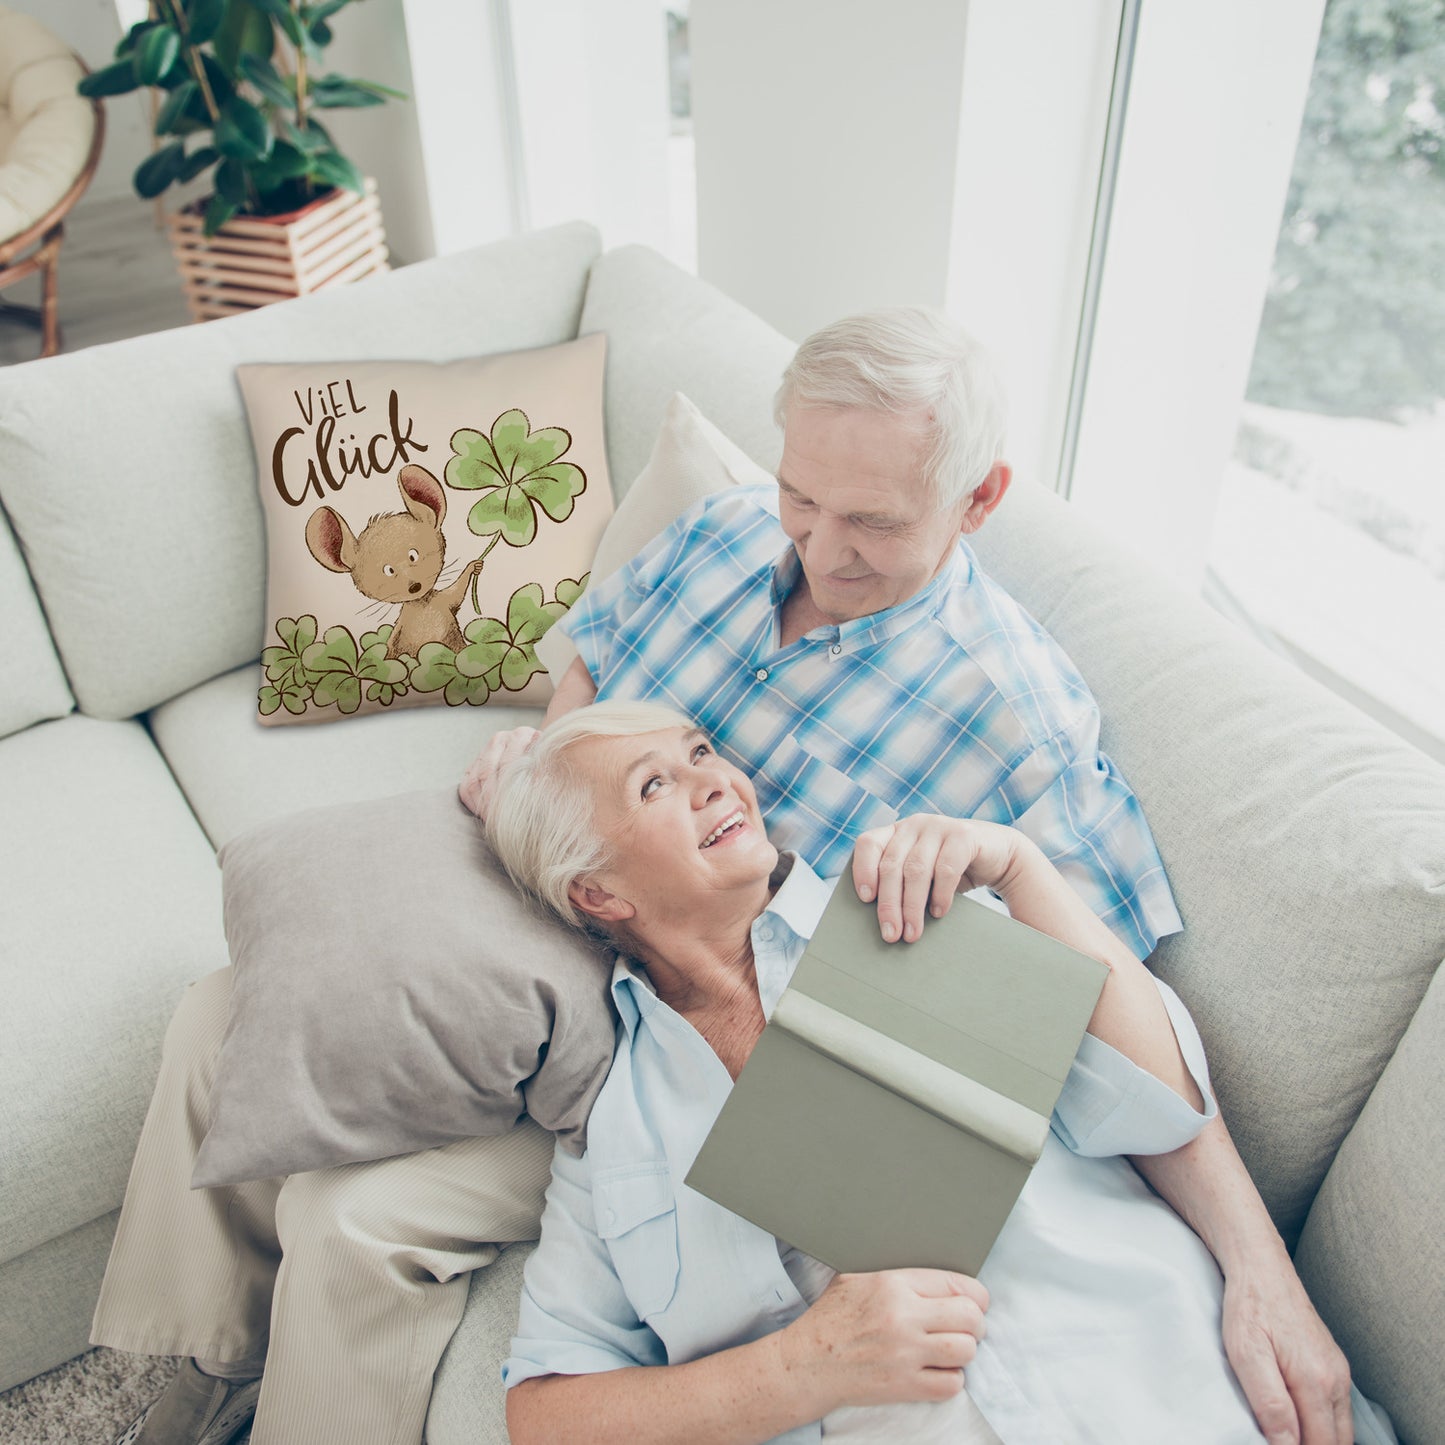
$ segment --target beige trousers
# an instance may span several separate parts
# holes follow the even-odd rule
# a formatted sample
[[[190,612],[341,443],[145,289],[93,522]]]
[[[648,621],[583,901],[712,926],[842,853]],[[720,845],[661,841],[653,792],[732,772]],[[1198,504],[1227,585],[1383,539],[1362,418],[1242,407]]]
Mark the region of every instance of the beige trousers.
[[[493,1261],[499,1244],[536,1238],[552,1153],[552,1136],[528,1120],[502,1137],[471,1140],[409,1156],[232,1187],[191,1191],[190,1176],[207,1125],[209,1092],[228,1015],[232,970],[225,968],[190,987],[166,1035],[159,1078],[141,1137],[93,1324],[92,1343],[138,1353],[186,1355],[223,1363],[265,1358],[265,1375],[251,1441],[260,1445],[419,1445],[435,1368],[464,1310],[469,1272]]]

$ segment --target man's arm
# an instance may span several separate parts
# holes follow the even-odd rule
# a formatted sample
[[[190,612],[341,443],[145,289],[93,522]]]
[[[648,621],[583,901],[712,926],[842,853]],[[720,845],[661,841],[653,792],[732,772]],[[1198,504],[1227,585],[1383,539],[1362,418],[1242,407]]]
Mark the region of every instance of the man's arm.
[[[1221,1117],[1217,1115],[1193,1142],[1169,1154],[1132,1158],[1135,1168],[1190,1225],[1210,1249],[1225,1276],[1224,1341],[1230,1361],[1269,1445],[1352,1445],[1349,1365],[1313,1306]]]

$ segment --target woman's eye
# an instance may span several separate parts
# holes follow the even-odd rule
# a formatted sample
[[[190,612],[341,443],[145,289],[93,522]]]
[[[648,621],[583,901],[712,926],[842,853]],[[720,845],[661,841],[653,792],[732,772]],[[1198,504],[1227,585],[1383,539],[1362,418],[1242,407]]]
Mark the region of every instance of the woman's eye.
[[[657,787],[660,787],[662,780],[659,775],[654,775],[646,780],[642,786],[641,791],[641,795],[644,799],[650,797],[654,792]]]
[[[389,577],[394,576],[395,574],[395,568],[389,564],[385,564],[383,568],[384,574]]]
[[[417,562],[419,555],[419,553],[414,549],[408,551],[408,561],[413,564]]]
[[[706,756],[711,754],[713,750],[709,744],[703,743],[694,747],[692,756],[695,759],[701,756]]]

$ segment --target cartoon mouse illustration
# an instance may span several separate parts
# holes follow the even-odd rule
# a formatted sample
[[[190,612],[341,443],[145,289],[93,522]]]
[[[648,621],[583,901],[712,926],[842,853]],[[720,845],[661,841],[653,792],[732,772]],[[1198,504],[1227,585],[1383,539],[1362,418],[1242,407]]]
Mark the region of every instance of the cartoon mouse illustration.
[[[445,560],[445,539],[441,530],[447,506],[444,488],[424,467],[410,463],[402,468],[397,479],[405,511],[374,515],[358,535],[354,535],[344,518],[330,506],[321,506],[307,519],[305,541],[316,560],[332,571],[349,574],[358,590],[368,599],[401,605],[386,650],[386,657],[417,656],[424,643],[440,642],[457,652],[467,645],[456,616],[482,558],[469,562],[457,578],[441,590],[434,590]]]

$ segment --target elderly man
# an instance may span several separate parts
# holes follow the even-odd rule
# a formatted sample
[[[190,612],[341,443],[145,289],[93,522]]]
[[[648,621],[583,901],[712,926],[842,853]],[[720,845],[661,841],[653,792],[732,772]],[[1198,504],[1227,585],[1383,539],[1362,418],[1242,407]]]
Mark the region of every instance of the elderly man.
[[[553,698],[549,720],[597,695],[657,697],[698,718],[731,757],[757,775],[760,801],[775,838],[821,872],[840,872],[854,837],[899,814],[923,811],[1018,824],[1139,958],[1180,925],[1157,854],[1133,794],[1097,746],[1097,711],[1083,682],[1046,633],[978,570],[962,537],[978,528],[1008,490],[997,389],[975,346],[923,312],[846,321],[803,344],[779,394],[786,443],[777,495],[743,489],[691,513],[572,611],[566,623],[582,655]],[[187,1189],[226,1016],[225,973],[192,988],[173,1022],[96,1316],[93,1341],[119,1348],[191,1356],[174,1386],[124,1437],[128,1444],[228,1441],[254,1408],[253,1445],[415,1445],[421,1437],[433,1371],[465,1305],[468,1272],[490,1262],[500,1241],[535,1238],[552,1152],[550,1137],[528,1121],[504,1136],[224,1191]],[[1221,1123],[1184,1148],[1139,1167],[1207,1242],[1225,1270],[1225,1338],[1231,1360],[1270,1439],[1336,1445],[1349,1440],[1348,1371],[1308,1300]],[[528,741],[530,730],[493,740],[466,779],[462,793],[480,812],[495,760]],[[903,908],[888,904],[880,921],[908,937]]]
[[[998,386],[977,344],[931,312],[903,310],[846,319],[804,340],[783,378],[775,411],[785,433],[777,487],[725,492],[684,516],[627,567],[592,589],[560,624],[581,653],[557,690],[547,720],[595,698],[654,698],[699,721],[727,757],[753,774],[772,837],[824,875],[841,872],[853,841],[866,829],[919,810],[1013,824],[1034,840],[1106,924],[1142,959],[1181,923],[1138,801],[1098,744],[1098,709],[1078,672],[1042,628],[979,569],[964,538],[981,527],[1009,488]],[[1135,1164],[1208,1244],[1225,1274],[1224,1337],[1229,1357],[1269,1441],[1349,1441],[1349,1368],[1311,1305],[1221,1119],[1216,1119],[1190,1146]],[[463,798],[484,814],[492,768],[530,738],[530,729],[493,739],[463,783]],[[881,917],[886,935],[911,937],[900,917]]]

